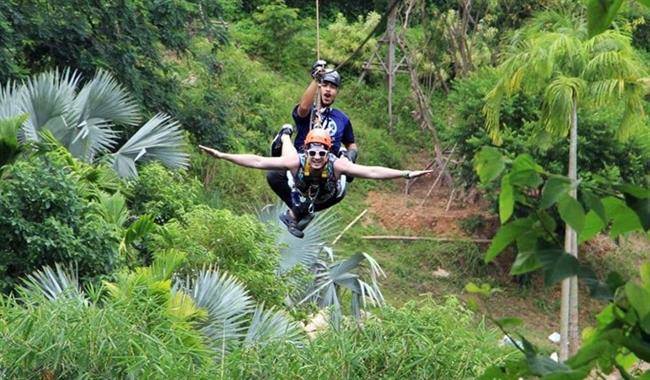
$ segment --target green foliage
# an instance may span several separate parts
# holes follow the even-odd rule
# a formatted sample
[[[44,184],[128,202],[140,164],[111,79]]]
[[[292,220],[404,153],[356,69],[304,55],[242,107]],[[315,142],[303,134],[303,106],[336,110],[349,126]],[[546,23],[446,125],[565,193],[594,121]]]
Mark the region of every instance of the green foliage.
[[[472,313],[462,307],[457,299],[449,298],[441,304],[428,299],[419,302],[411,301],[399,309],[390,307],[381,309],[364,321],[363,329],[358,329],[356,325],[348,325],[341,330],[329,329],[318,334],[311,343],[302,348],[279,344],[260,349],[241,350],[228,356],[225,364],[227,377],[234,378],[286,378],[307,379],[322,378],[327,379],[344,378],[348,379],[393,378],[424,379],[439,378],[458,379],[475,377],[491,364],[501,362],[513,351],[498,347],[496,343],[498,337],[495,331],[487,328],[483,321],[476,321]]]
[[[329,62],[336,63],[341,63],[351,55],[380,21],[381,15],[375,12],[370,12],[366,16],[358,15],[354,23],[348,23],[347,19],[341,13],[337,14],[335,20],[327,26],[328,33],[324,34],[321,49],[322,58]],[[361,69],[363,62],[376,48],[376,40],[371,38],[357,55],[355,60],[350,63],[357,69]]]
[[[641,220],[647,213],[645,203],[650,197],[650,192],[646,189],[634,186],[618,186],[620,193],[615,196],[608,195],[600,198],[592,187],[581,185],[580,190],[581,197],[577,200],[570,195],[571,186],[569,180],[565,177],[547,173],[527,155],[521,155],[509,162],[495,148],[484,148],[476,157],[478,175],[488,181],[495,181],[502,171],[499,207],[502,226],[494,236],[485,256],[486,263],[492,261],[510,245],[515,244],[518,252],[510,274],[517,275],[533,271],[542,268],[545,273],[545,282],[550,284],[572,275],[581,275],[593,286],[596,280],[591,270],[579,264],[575,258],[565,253],[558,234],[555,216],[577,231],[579,241],[584,242],[611,225],[609,232],[612,237],[638,230],[645,230]],[[515,202],[519,205],[520,213],[512,219]],[[509,167],[504,170],[506,163]]]
[[[163,224],[172,219],[182,219],[184,214],[188,212],[198,203],[201,192],[201,184],[195,178],[184,178],[183,173],[169,171],[159,164],[153,163],[146,166],[141,170],[138,178],[129,183],[125,191],[128,195],[128,203],[132,213],[136,215],[150,214],[156,223]]]
[[[233,32],[236,40],[242,43],[245,51],[253,55],[264,59],[269,66],[275,69],[281,69],[286,65],[292,65],[291,59],[295,57],[294,49],[304,49],[296,39],[296,35],[305,25],[299,17],[297,8],[288,7],[283,0],[275,0],[259,6],[251,18],[240,21]]]
[[[208,372],[216,373],[211,351],[203,344],[203,338],[193,325],[204,315],[185,295],[172,293],[169,279],[174,263],[168,260],[152,268],[142,268],[130,274],[120,274],[116,283],[93,289],[86,294],[75,288],[74,281],[67,283],[68,288],[55,296],[46,296],[38,282],[30,282],[19,289],[20,299],[0,298],[0,343],[4,348],[0,363],[0,370],[9,377],[20,378],[37,376],[57,378],[84,377],[94,378],[111,377],[127,378],[132,377],[183,377],[190,371],[196,378],[208,378]],[[46,278],[52,279],[56,276],[50,272]]]
[[[629,141],[621,141],[616,138],[616,132],[613,126],[620,122],[620,111],[613,106],[605,105],[601,109],[578,112],[579,143],[578,164],[583,181],[596,185],[606,183],[624,182],[642,184],[646,181],[645,176],[650,169],[650,152],[643,149],[643,143],[646,138],[641,135],[631,137]],[[481,109],[485,103],[484,98],[489,90],[499,79],[491,69],[484,69],[465,79],[455,82],[449,97],[451,123],[446,125],[441,132],[441,138],[449,145],[456,145],[456,152],[467,159],[456,170],[457,176],[467,187],[480,182],[472,167],[472,158],[487,145],[492,145],[484,128],[485,119]],[[566,173],[566,163],[568,155],[568,144],[552,144],[550,136],[545,132],[541,132],[537,121],[538,115],[539,99],[519,92],[510,99],[504,99],[501,109],[502,137],[503,142],[500,147],[507,157],[512,158],[524,153],[530,154],[535,161],[551,172]],[[495,162],[487,165],[497,165],[499,161]],[[484,159],[489,161],[490,157]]]
[[[98,67],[113,70],[122,83],[128,83],[130,88],[149,109],[169,109],[179,86],[179,81],[167,75],[171,66],[165,59],[161,47],[180,52],[186,51],[192,32],[214,37],[215,43],[224,41],[223,29],[217,25],[207,22],[209,17],[218,16],[220,11],[213,2],[177,0],[168,4],[133,1],[128,1],[118,4],[79,4],[62,1],[56,1],[46,6],[41,2],[25,3],[11,0],[2,4],[0,12],[4,33],[3,40],[7,42],[0,61],[11,63],[0,68],[0,82],[34,71],[38,72],[48,68],[68,66],[72,63],[85,74],[93,73]]]
[[[18,137],[21,124],[27,119],[27,115],[19,116],[13,118],[5,119],[0,118],[0,167],[13,161],[23,149],[18,142]]]
[[[285,280],[275,274],[279,261],[279,253],[272,236],[267,231],[266,227],[249,215],[238,216],[227,210],[217,210],[204,206],[198,206],[184,216],[182,223],[176,220],[165,225],[166,232],[155,245],[159,249],[175,248],[186,253],[187,259],[180,271],[190,273],[206,266],[215,266],[232,274],[243,282],[257,301],[272,305],[281,305],[288,290]]]
[[[0,255],[0,289],[5,292],[13,288],[18,278],[42,266],[56,262],[67,263],[75,263],[83,280],[110,273],[118,264],[117,249],[117,237],[113,229],[104,219],[99,216],[97,206],[85,198],[84,185],[79,178],[70,171],[56,153],[49,153],[41,156],[34,156],[6,167],[5,178],[0,184],[0,239],[3,243]]]

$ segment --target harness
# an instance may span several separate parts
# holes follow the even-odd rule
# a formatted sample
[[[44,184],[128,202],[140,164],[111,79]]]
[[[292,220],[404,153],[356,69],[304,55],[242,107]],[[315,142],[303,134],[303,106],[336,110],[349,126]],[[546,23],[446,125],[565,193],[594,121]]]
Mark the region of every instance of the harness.
[[[328,153],[328,161],[323,169],[320,173],[312,171],[310,161],[305,154],[299,154],[300,165],[295,175],[292,176],[293,181],[289,183],[292,190],[292,199],[294,208],[301,211],[311,213],[315,203],[323,203],[338,195],[339,189],[339,184],[334,171],[334,163],[338,158],[331,153]]]

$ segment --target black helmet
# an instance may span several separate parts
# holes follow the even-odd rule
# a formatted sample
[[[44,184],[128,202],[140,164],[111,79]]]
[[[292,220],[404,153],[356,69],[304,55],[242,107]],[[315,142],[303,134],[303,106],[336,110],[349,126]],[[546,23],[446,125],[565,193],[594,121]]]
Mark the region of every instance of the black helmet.
[[[322,82],[328,82],[333,84],[337,87],[340,87],[341,80],[341,76],[340,75],[337,71],[333,70],[325,73],[322,77]]]

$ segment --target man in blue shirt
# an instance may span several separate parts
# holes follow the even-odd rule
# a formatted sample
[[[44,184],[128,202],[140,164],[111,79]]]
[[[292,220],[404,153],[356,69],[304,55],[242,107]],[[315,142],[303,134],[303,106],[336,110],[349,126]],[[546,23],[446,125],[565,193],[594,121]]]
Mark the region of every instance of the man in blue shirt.
[[[343,111],[331,107],[335,100],[341,83],[341,78],[338,72],[325,70],[326,62],[319,59],[313,66],[311,74],[313,79],[304,92],[298,104],[294,107],[292,115],[296,128],[296,137],[294,141],[294,146],[298,152],[302,152],[304,145],[304,141],[311,128],[323,128],[329,132],[333,142],[331,150],[334,155],[347,157],[351,162],[356,162],[357,154],[357,147],[353,130],[349,117]],[[271,188],[287,204],[291,204],[289,182],[285,171],[270,171],[267,175],[267,180]],[[285,134],[292,135],[294,130],[285,124],[272,143],[271,156],[277,157],[281,156],[282,148],[281,136]],[[319,206],[315,211],[327,208],[343,200],[343,195]],[[320,88],[320,113],[313,102]]]

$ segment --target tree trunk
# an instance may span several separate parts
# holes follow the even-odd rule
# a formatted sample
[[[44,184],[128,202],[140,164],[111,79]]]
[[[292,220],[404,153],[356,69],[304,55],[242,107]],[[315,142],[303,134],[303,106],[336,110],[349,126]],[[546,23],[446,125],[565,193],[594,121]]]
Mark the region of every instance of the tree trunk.
[[[577,351],[579,345],[578,312],[578,278],[574,276],[562,281],[561,324],[560,360],[565,361]],[[577,102],[574,94],[571,125],[568,176],[571,182],[570,196],[577,199]],[[577,245],[577,232],[566,223],[565,232],[565,244],[564,248],[566,252],[577,258],[578,254]]]

